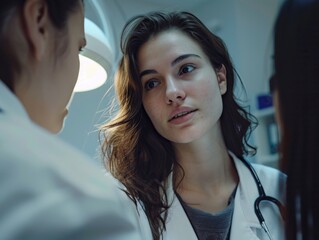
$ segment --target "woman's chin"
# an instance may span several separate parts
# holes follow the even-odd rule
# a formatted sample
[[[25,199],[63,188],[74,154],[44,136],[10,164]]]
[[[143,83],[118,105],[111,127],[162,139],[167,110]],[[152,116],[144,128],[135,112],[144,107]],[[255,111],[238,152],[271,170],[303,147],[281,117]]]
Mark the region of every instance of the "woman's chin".
[[[62,113],[60,118],[59,118],[54,126],[52,126],[51,131],[52,133],[57,134],[61,133],[63,130],[65,125],[65,121],[66,121],[68,113],[68,109],[65,109],[63,113]]]

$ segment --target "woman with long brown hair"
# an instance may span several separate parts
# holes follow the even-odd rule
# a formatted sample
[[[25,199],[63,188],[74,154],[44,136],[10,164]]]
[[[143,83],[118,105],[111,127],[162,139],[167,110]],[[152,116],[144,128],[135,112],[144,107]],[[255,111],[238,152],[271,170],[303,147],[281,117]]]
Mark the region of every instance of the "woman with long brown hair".
[[[254,211],[254,202],[259,195],[255,177],[243,155],[254,153],[255,148],[249,145],[248,139],[255,122],[253,116],[239,103],[234,94],[236,73],[226,48],[222,40],[208,30],[198,18],[188,12],[174,12],[170,13],[154,12],[149,14],[136,17],[129,21],[124,29],[122,37],[122,56],[115,81],[115,85],[120,109],[113,119],[102,127],[105,138],[103,149],[107,166],[111,173],[125,186],[125,190],[131,199],[137,204],[144,233],[145,239],[268,239],[268,234],[262,228]],[[267,194],[281,200],[283,195],[281,188],[286,178],[276,170],[255,164],[254,168]],[[261,209],[274,239],[283,239],[283,224],[277,207],[267,203]]]

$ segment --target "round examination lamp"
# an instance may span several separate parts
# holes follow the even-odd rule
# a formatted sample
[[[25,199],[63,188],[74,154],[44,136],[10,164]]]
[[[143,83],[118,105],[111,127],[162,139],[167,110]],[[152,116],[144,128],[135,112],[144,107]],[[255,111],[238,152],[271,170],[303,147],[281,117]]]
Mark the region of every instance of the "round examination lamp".
[[[103,85],[107,79],[108,74],[112,68],[112,64],[114,55],[111,49],[110,43],[100,28],[93,22],[85,17],[85,37],[87,42],[86,46],[80,54],[80,67],[78,79],[75,87],[74,92],[80,92],[89,91],[97,88]]]

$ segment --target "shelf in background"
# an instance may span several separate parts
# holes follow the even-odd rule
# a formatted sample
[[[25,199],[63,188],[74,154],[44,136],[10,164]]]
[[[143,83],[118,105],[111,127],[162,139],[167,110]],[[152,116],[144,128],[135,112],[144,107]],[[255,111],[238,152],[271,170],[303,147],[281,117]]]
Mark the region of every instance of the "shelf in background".
[[[267,107],[267,108],[259,110],[253,113],[255,117],[256,117],[258,121],[258,125],[253,134],[254,139],[256,147],[257,147],[256,162],[257,163],[265,165],[276,168],[278,168],[279,155],[276,151],[277,145],[279,140],[277,132],[277,127],[275,121],[275,112],[274,107]]]
[[[273,107],[269,107],[261,110],[259,110],[253,114],[254,116],[258,118],[262,118],[268,116],[274,115],[275,111]]]
[[[265,164],[265,165],[270,164],[274,163],[272,162],[277,162],[279,159],[279,154],[277,153],[274,154],[264,155],[259,156],[258,159],[258,163]]]

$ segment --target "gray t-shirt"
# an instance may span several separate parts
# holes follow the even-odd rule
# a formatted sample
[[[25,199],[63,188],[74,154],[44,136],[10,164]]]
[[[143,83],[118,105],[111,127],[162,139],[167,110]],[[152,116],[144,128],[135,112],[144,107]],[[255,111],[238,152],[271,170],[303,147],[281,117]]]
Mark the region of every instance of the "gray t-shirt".
[[[228,206],[223,210],[219,212],[215,213],[204,212],[204,211],[188,206],[176,192],[176,194],[184,209],[190,221],[199,240],[228,240],[230,235],[230,231],[234,206],[234,200],[236,192],[237,187],[236,187],[229,199]]]

